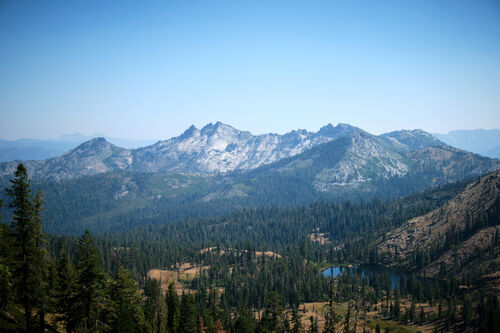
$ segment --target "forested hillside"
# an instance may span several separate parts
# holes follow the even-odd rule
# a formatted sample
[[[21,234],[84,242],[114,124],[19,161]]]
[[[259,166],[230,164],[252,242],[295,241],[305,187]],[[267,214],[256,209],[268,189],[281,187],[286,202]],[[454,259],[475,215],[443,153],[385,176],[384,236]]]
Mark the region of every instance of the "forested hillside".
[[[80,237],[44,236],[41,231],[43,202],[40,194],[33,194],[24,168],[20,166],[8,191],[12,218],[10,227],[2,226],[1,248],[2,310],[0,326],[12,332],[44,326],[49,330],[90,331],[180,332],[209,331],[262,332],[301,329],[329,331],[336,327],[347,327],[354,330],[357,325],[375,328],[391,320],[402,328],[405,324],[455,330],[474,327],[487,330],[496,327],[495,317],[500,309],[491,293],[495,289],[485,288],[483,276],[461,276],[451,271],[438,277],[422,279],[418,274],[419,266],[408,270],[408,276],[394,290],[388,275],[365,276],[347,273],[336,279],[326,278],[320,272],[331,265],[374,265],[388,261],[377,247],[377,240],[414,218],[448,206],[473,188],[499,178],[496,172],[466,187],[467,183],[456,183],[417,193],[393,201],[321,202],[296,208],[274,207],[243,210],[219,217],[145,226],[126,231],[103,234],[95,238],[87,231]],[[496,226],[497,220],[489,219],[487,225]],[[464,293],[464,285],[471,290]]]
[[[81,234],[86,228],[95,233],[126,230],[145,225],[159,225],[169,222],[220,216],[245,208],[279,205],[283,207],[294,207],[308,205],[320,200],[328,201],[393,199],[436,186],[473,178],[494,170],[500,166],[500,161],[465,152],[445,145],[423,131],[407,131],[393,132],[383,136],[375,136],[348,125],[324,127],[320,132],[306,134],[315,143],[308,146],[296,138],[297,134],[282,137],[275,148],[285,149],[288,153],[269,160],[255,155],[255,165],[230,172],[195,172],[182,167],[186,161],[173,158],[164,143],[146,154],[120,148],[107,143],[104,139],[96,139],[83,144],[60,158],[30,163],[26,167],[34,175],[33,188],[44,191],[47,210],[45,211],[46,231],[58,234]],[[168,149],[186,149],[187,143],[193,149],[193,139],[208,144],[194,155],[209,153],[224,142],[242,136],[240,144],[249,144],[246,140],[254,140],[225,125],[219,124],[198,132],[193,130],[178,138],[168,141]],[[8,187],[8,180],[15,164],[2,164],[4,176],[0,181],[0,187]],[[160,165],[167,157],[172,168],[165,169],[153,167]],[[210,163],[225,165],[223,160],[214,159]],[[11,213],[5,208],[2,212],[9,219]],[[147,164],[152,168],[138,167]]]

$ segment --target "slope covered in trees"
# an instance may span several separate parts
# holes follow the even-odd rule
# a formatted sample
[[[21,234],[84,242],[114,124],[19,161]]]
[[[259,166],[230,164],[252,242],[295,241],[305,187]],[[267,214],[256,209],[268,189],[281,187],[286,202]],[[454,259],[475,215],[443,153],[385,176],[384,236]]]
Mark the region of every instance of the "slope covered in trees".
[[[138,226],[207,217],[221,216],[240,209],[277,205],[285,207],[295,207],[311,204],[318,201],[370,200],[377,197],[383,200],[401,197],[417,191],[481,175],[498,168],[500,162],[462,151],[440,144],[419,133],[411,133],[411,140],[405,139],[409,135],[393,135],[390,139],[373,136],[365,132],[358,130],[332,141],[317,145],[299,154],[253,169],[220,174],[166,173],[138,173],[133,171],[121,171],[119,162],[107,164],[114,156],[122,156],[123,152],[100,142],[89,143],[83,148],[63,157],[75,165],[67,168],[64,163],[48,168],[57,172],[71,172],[72,168],[82,169],[86,172],[72,179],[59,178],[55,181],[49,181],[39,178],[32,186],[45,192],[46,214],[46,231],[58,234],[81,234],[86,228],[95,233],[133,229]],[[0,186],[8,187],[8,178],[3,177]],[[5,208],[2,213],[9,219],[11,212]],[[92,174],[93,169],[108,173]]]
[[[368,276],[345,274],[333,280],[324,277],[320,272],[331,264],[377,264],[386,259],[377,250],[376,240],[413,218],[424,215],[445,204],[462,192],[466,184],[456,183],[391,201],[380,200],[334,203],[320,202],[307,206],[292,208],[275,207],[244,210],[220,217],[141,227],[130,231],[109,233],[95,237],[86,231],[80,236],[44,236],[41,232],[41,196],[31,194],[25,171],[20,167],[8,192],[13,196],[9,203],[14,211],[10,226],[2,225],[0,243],[0,278],[2,282],[0,327],[7,332],[42,329],[77,332],[218,332],[222,331],[252,332],[327,331],[342,329],[351,331],[362,326],[375,328],[367,318],[378,318],[375,325],[385,325],[389,322],[410,325],[430,325],[439,330],[460,330],[473,328],[486,331],[498,328],[496,320],[500,311],[497,298],[481,286],[484,281],[470,276],[458,279],[455,274],[446,274],[438,278],[423,279],[410,270],[407,278],[394,290],[387,275]],[[197,268],[195,276],[168,281],[170,287],[162,289],[165,281],[147,279],[150,268],[179,269],[185,262]],[[28,298],[22,285],[22,261],[36,257],[36,269],[27,271],[27,277],[40,283]],[[317,305],[315,317],[304,318],[305,304]],[[323,234],[324,242],[312,242],[311,234]],[[32,247],[27,253],[18,239],[26,239]],[[265,249],[280,254],[273,256],[261,255]],[[28,232],[21,238],[16,232],[21,229]],[[175,289],[178,284],[184,285],[181,294]],[[19,228],[19,221],[24,221],[25,228]]]

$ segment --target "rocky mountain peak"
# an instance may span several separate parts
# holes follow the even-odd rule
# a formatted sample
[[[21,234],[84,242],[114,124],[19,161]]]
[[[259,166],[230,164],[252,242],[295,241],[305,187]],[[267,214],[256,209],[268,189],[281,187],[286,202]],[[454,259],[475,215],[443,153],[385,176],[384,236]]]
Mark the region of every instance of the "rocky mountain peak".
[[[433,136],[431,134],[420,129],[414,130],[405,130],[395,131],[383,134],[380,136],[390,140],[401,147],[401,149],[408,151],[413,151],[435,146],[446,146],[445,144]]]
[[[211,123],[206,125],[201,129],[201,133],[209,136],[215,134],[213,133],[228,132],[237,132],[238,130],[229,125],[224,124],[218,121],[215,124]]]
[[[334,127],[333,125],[329,123],[328,125],[322,127],[317,133],[317,135],[326,136],[331,136],[338,137],[348,135],[349,133],[360,132],[365,132],[360,129],[351,125],[342,123],[336,124],[338,125]]]
[[[192,125],[178,137],[181,139],[185,139],[194,136],[195,134],[201,132],[194,126],[196,125]]]
[[[110,155],[113,153],[117,153],[123,151],[128,151],[127,149],[116,146],[107,141],[104,137],[97,137],[83,143],[60,157],[75,155],[100,155],[105,154]]]

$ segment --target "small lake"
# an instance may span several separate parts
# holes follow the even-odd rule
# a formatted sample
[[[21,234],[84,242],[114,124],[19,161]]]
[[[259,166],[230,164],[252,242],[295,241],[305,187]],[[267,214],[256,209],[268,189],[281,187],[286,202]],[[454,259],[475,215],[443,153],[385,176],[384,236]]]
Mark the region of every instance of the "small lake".
[[[400,282],[402,281],[407,282],[408,276],[404,271],[400,269],[380,266],[372,265],[360,265],[358,266],[353,266],[349,267],[345,266],[334,266],[327,269],[322,272],[325,277],[331,276],[335,277],[339,277],[346,273],[351,275],[356,274],[360,276],[369,280],[371,276],[372,277],[377,277],[383,275],[391,281],[391,288],[395,289],[396,287],[400,289]]]

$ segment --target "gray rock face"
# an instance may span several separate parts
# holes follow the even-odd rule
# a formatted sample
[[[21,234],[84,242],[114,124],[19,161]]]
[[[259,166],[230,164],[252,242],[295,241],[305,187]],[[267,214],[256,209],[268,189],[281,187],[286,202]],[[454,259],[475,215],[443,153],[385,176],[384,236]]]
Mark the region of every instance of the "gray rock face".
[[[181,135],[149,146],[132,150],[118,147],[108,142],[103,138],[97,138],[84,143],[60,157],[39,161],[23,161],[31,177],[43,179],[61,180],[82,176],[117,171],[148,172],[170,172],[208,174],[224,173],[236,170],[248,170],[299,154],[315,146],[349,134],[363,131],[350,125],[340,124],[335,127],[329,124],[315,133],[302,130],[293,131],[283,135],[269,134],[254,136],[250,132],[240,131],[228,125],[218,122],[199,129],[192,126]],[[0,176],[9,176],[13,174],[18,162],[0,163]]]
[[[386,148],[371,137],[366,135],[354,134],[350,139],[350,143],[344,157],[332,168],[326,168],[316,175],[314,183],[315,188],[319,191],[331,191],[338,187],[343,187],[347,186],[355,188],[362,184],[372,180],[372,177],[379,177],[388,178],[394,176],[403,176],[407,173],[409,169],[402,156]]]
[[[295,130],[283,135],[273,134],[253,135],[249,132],[238,130],[228,125],[218,122],[199,129],[192,126],[179,136],[144,147],[136,149],[127,149],[118,147],[101,138],[93,139],[82,144],[62,156],[40,161],[23,161],[28,170],[30,177],[37,179],[62,180],[71,178],[119,171],[153,173],[158,172],[169,172],[206,175],[250,170],[299,155],[321,145],[342,138],[349,138],[346,150],[338,160],[326,160],[320,156],[311,156],[300,159],[289,165],[282,164],[280,173],[288,170],[314,167],[317,169],[318,161],[323,161],[314,181],[315,188],[320,191],[330,191],[337,187],[349,186],[355,188],[360,184],[370,181],[372,177],[389,177],[406,175],[409,169],[405,155],[434,147],[446,147],[446,145],[422,130],[390,132],[377,137],[355,127],[345,124],[323,126],[318,132],[309,132],[305,130]],[[12,176],[18,163],[19,162],[0,163],[0,176]],[[330,147],[333,152],[338,148]],[[320,155],[329,152],[323,151]]]
[[[237,130],[231,126],[219,123],[207,125],[200,130],[192,126],[180,136],[133,151],[136,163],[135,167],[138,171],[151,172],[165,171],[207,173],[223,173],[238,170],[246,170],[253,169],[265,164],[269,164],[279,160],[299,154],[316,145],[334,140],[339,137],[361,130],[348,125],[340,124],[335,127],[331,125],[326,126],[316,133],[300,130],[290,132],[284,135],[268,134],[254,136],[249,132]]]

